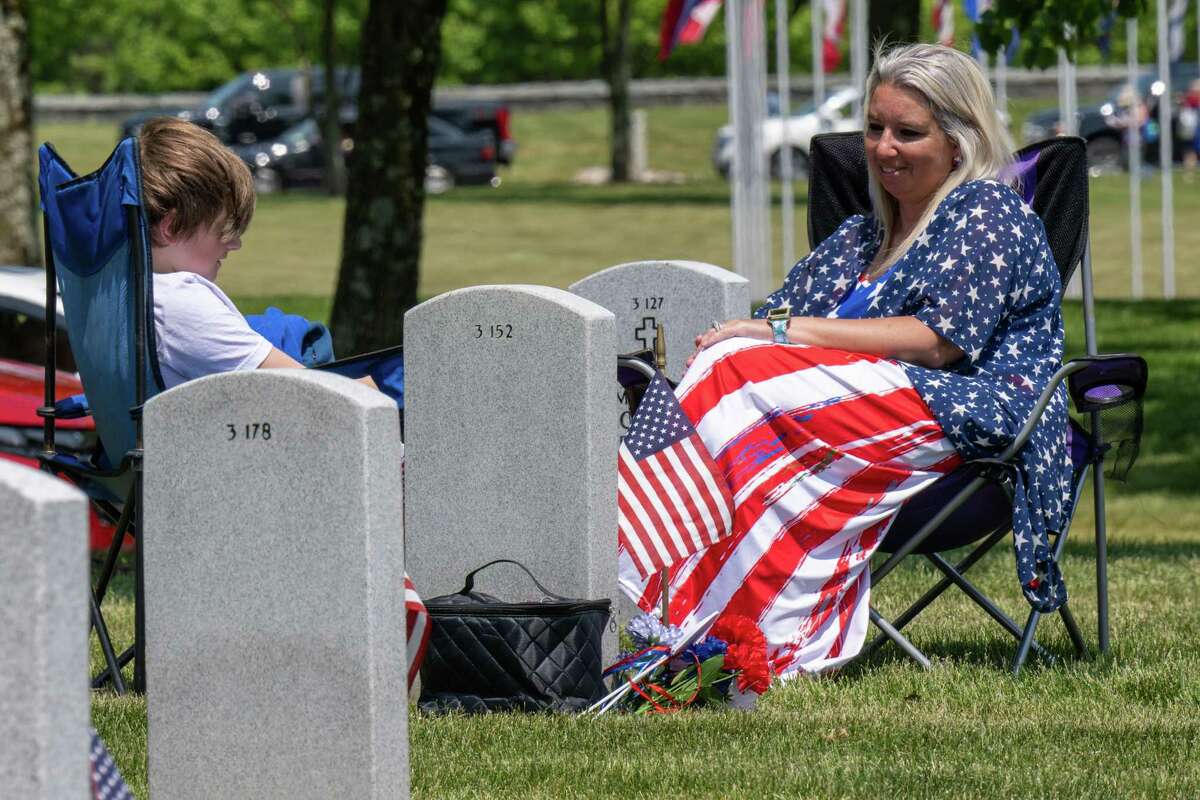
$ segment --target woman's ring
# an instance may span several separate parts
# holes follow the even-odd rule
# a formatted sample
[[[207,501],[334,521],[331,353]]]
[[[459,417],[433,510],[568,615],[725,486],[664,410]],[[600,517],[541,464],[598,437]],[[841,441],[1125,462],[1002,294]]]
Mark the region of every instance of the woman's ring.
[[[711,327],[713,331],[719,331],[723,325],[718,321],[713,320]]]

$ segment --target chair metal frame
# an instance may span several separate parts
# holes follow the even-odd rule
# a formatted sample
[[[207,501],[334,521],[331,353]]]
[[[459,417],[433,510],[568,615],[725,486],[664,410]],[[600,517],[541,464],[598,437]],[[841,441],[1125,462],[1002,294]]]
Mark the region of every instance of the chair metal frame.
[[[89,493],[92,502],[102,516],[115,523],[116,529],[97,582],[90,590],[91,626],[97,634],[106,665],[91,681],[92,688],[99,688],[110,682],[119,695],[128,691],[121,671],[131,660],[134,664],[132,690],[144,694],[146,684],[144,636],[145,628],[144,578],[141,539],[143,528],[143,440],[141,411],[148,397],[146,379],[150,356],[147,349],[148,333],[149,262],[146,256],[148,232],[140,207],[125,206],[123,210],[130,241],[131,283],[130,297],[134,300],[135,404],[129,409],[135,432],[135,446],[125,453],[118,467],[102,469],[57,452],[55,444],[55,419],[83,416],[91,412],[64,412],[55,402],[55,381],[58,279],[49,220],[43,213],[43,229],[46,284],[44,405],[37,412],[43,419],[43,450],[40,455],[41,467],[49,472],[65,476],[86,490],[99,479],[132,479],[123,501],[119,503]],[[114,649],[102,608],[126,535],[135,541],[134,587],[135,623],[134,642],[118,654]]]
[[[975,469],[975,477],[915,533],[871,572],[873,588],[928,539],[958,509],[989,482],[1006,483],[1009,470],[1015,466],[1017,455],[1028,439],[1060,383],[1110,359],[1139,358],[1128,354],[1098,355],[1096,338],[1092,266],[1085,216],[1080,259],[1086,356],[1065,362],[1054,375],[1013,442],[997,458],[972,461],[959,469]],[[985,537],[960,563],[952,564],[937,552],[922,553],[944,577],[891,623],[871,605],[868,617],[881,633],[859,654],[860,659],[890,640],[925,669],[932,663],[900,630],[952,585],[957,587],[1019,641],[1010,669],[1017,676],[1031,651],[1052,662],[1055,658],[1037,643],[1034,635],[1043,614],[1031,609],[1024,625],[1020,627],[962,574],[1009,534],[1009,526]],[[1089,462],[1077,471],[1074,498],[1078,500],[1090,469],[1092,474],[1095,529],[1098,618],[1097,623],[1099,651],[1104,654],[1110,650],[1107,532],[1105,520],[1105,477],[1101,465],[1106,449],[1100,438],[1099,411],[1092,411]],[[1057,609],[1078,656],[1088,655],[1083,634],[1067,603]],[[822,150],[822,142],[853,137],[861,140],[862,132],[821,134],[813,139],[814,163]],[[1053,550],[1056,559],[1062,555],[1071,523],[1070,518],[1055,538]],[[854,202],[852,189],[839,189],[839,212]],[[810,181],[810,238],[816,236],[812,214],[812,185]],[[1021,151],[1025,152],[1047,145],[1041,141]],[[1081,148],[1084,140],[1073,137]]]

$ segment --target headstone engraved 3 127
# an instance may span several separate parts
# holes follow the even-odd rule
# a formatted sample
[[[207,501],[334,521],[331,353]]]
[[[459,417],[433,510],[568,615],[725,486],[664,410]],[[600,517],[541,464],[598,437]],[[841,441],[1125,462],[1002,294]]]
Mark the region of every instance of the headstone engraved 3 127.
[[[748,317],[750,312],[749,282],[743,277],[717,266],[694,261],[642,261],[613,266],[580,280],[569,287],[570,291],[609,309],[615,315],[618,350],[623,353],[653,348],[656,330],[660,324],[665,328],[667,377],[676,382],[682,377],[686,360],[694,349],[694,338],[715,321]],[[620,405],[621,435],[628,430],[629,416],[623,391],[617,389]]]

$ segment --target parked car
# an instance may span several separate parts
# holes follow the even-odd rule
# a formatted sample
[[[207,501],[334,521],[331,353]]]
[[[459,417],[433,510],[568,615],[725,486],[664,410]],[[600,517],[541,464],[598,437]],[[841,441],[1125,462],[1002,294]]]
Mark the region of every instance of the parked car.
[[[853,106],[859,95],[859,90],[851,85],[833,89],[819,109],[812,103],[804,104],[790,117],[785,125],[779,114],[778,102],[768,101],[768,115],[763,127],[764,151],[768,158],[771,178],[779,179],[782,157],[789,145],[792,150],[793,174],[800,179],[806,178],[808,171],[808,158],[811,138],[818,133],[860,129],[860,121],[852,116]],[[733,158],[733,125],[726,125],[719,129],[713,147],[713,164],[719,174],[728,180]]]
[[[1078,108],[1076,114],[1077,134],[1086,140],[1089,168],[1092,176],[1128,168],[1128,154],[1125,142],[1125,129],[1129,118],[1130,84],[1126,82],[1115,87],[1102,104]],[[1030,115],[1022,127],[1022,140],[1027,143],[1063,134],[1059,108],[1050,108]],[[1180,98],[1199,73],[1195,63],[1179,63],[1171,69],[1172,95],[1171,102],[1173,126],[1178,133]],[[1155,72],[1143,72],[1136,80],[1136,97],[1140,98],[1156,128],[1158,102],[1165,88]],[[1143,143],[1142,158],[1147,163],[1159,163],[1159,146],[1158,141],[1147,137]],[[1174,161],[1181,160],[1186,144],[1176,135],[1173,144]]]
[[[38,469],[38,456],[43,446],[43,419],[36,414],[44,399],[44,341],[45,273],[38,267],[0,266],[0,457]],[[59,451],[86,458],[98,448],[98,439],[91,417],[56,421],[56,446]],[[81,393],[82,386],[76,374],[60,305],[58,309],[57,367],[55,388],[58,399]],[[90,509],[90,537],[92,550],[107,549],[115,529]]]
[[[320,185],[324,179],[327,163],[319,124],[312,118],[307,118],[286,131],[276,139],[247,145],[233,145],[232,149],[248,164],[254,176],[256,191],[264,194],[288,188]],[[500,181],[496,173],[496,150],[491,134],[485,130],[469,135],[440,119],[430,117],[429,122],[429,164],[426,175],[426,190],[432,193],[444,191],[457,184],[470,185],[489,184],[496,187]],[[346,159],[353,158],[353,139],[347,136],[342,141],[340,149]]]
[[[319,67],[311,72],[311,88],[306,88],[303,71],[297,69],[277,68],[243,73],[215,90],[195,108],[161,108],[138,113],[127,118],[121,123],[120,138],[136,134],[146,120],[156,116],[174,115],[210,129],[227,145],[247,145],[274,140],[309,116],[319,115],[324,106],[324,71]],[[505,104],[485,101],[463,101],[437,104],[431,111],[431,117],[445,121],[468,134],[485,131],[492,133],[496,149],[496,160],[505,166],[512,163],[518,145],[512,137],[510,111]],[[350,136],[358,116],[357,99],[361,75],[357,68],[341,67],[334,71],[338,81],[340,102],[339,118]]]

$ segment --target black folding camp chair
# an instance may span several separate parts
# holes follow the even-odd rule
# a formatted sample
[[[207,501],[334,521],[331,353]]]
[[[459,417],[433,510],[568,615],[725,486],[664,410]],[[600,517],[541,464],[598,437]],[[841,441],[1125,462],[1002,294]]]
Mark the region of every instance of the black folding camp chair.
[[[871,570],[872,586],[877,586],[909,554],[923,554],[944,577],[895,620],[889,621],[871,607],[870,619],[882,632],[862,651],[864,656],[890,640],[925,668],[930,660],[899,631],[953,584],[1019,641],[1012,663],[1012,674],[1018,674],[1031,649],[1050,661],[1054,658],[1034,640],[1041,614],[1033,610],[1021,627],[963,575],[1012,530],[1013,493],[1010,474],[1017,456],[1060,383],[1065,380],[1078,417],[1071,420],[1071,450],[1076,500],[1091,470],[1094,490],[1099,650],[1108,651],[1107,535],[1104,512],[1104,462],[1109,462],[1109,475],[1124,480],[1137,456],[1142,424],[1142,401],[1148,376],[1145,360],[1134,354],[1097,355],[1091,265],[1088,249],[1088,175],[1084,139],[1061,137],[1029,145],[1017,153],[1015,169],[1021,178],[1025,198],[1043,221],[1064,287],[1081,264],[1086,356],[1067,361],[1055,375],[1013,443],[995,460],[968,462],[905,503],[880,547],[889,556]],[[811,143],[809,197],[809,237],[813,247],[828,236],[851,214],[871,213],[862,132],[820,134]],[[1087,654],[1084,637],[1066,603],[1058,610],[1078,655]],[[1054,557],[1062,558],[1070,521],[1053,541]],[[954,565],[942,553],[974,544],[975,548]]]

